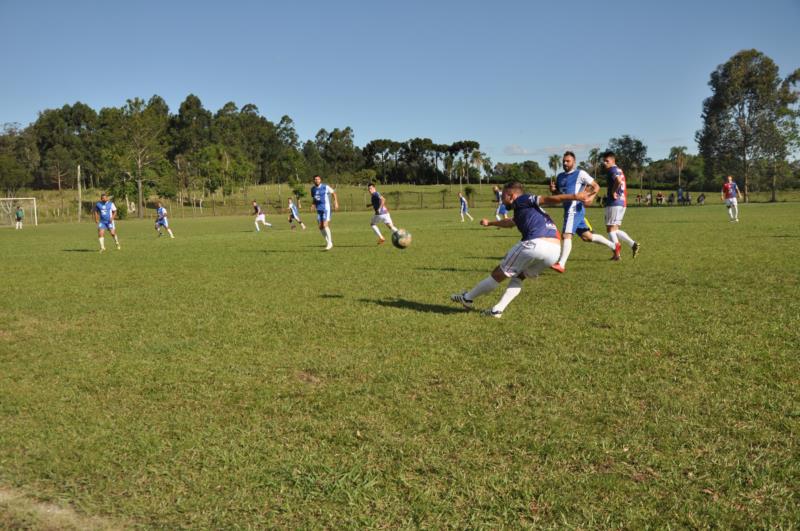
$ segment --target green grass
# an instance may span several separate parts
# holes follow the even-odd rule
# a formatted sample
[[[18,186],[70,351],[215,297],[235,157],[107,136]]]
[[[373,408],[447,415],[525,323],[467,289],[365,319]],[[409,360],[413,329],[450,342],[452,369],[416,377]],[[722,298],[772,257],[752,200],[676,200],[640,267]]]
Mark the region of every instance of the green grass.
[[[526,285],[500,321],[461,311],[447,296],[484,278],[518,238],[517,233],[459,223],[456,209],[394,212],[395,222],[413,233],[415,243],[406,251],[376,246],[366,213],[340,213],[332,221],[335,249],[325,254],[317,229],[290,232],[283,217],[270,216],[276,227],[256,235],[250,217],[172,218],[177,239],[155,238],[150,222],[119,222],[123,250],[99,254],[93,224],[56,224],[0,232],[2,299],[0,310],[0,485],[41,501],[68,504],[82,514],[144,527],[176,528],[297,527],[670,527],[795,527],[799,520],[800,347],[800,251],[796,204],[742,206],[740,224],[729,224],[723,207],[629,209],[624,228],[644,245],[640,258],[610,264],[605,248],[576,241],[565,276],[549,272]],[[14,516],[0,504],[0,524],[14,526]],[[499,290],[479,302],[485,308],[500,297]],[[600,227],[602,211],[593,208],[589,218]]]

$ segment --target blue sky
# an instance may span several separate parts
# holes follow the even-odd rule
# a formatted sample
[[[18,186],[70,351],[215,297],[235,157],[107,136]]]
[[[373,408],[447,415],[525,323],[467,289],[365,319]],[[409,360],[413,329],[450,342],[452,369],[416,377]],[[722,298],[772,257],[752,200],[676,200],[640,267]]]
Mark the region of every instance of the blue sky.
[[[277,122],[284,113],[293,118],[301,139],[313,138],[319,128],[353,127],[358,146],[378,137],[405,140],[419,135],[443,143],[472,138],[496,162],[536,160],[545,168],[548,155],[572,147],[581,159],[592,146],[604,147],[610,138],[630,134],[644,141],[652,158],[664,158],[673,145],[684,145],[695,153],[694,132],[699,128],[702,100],[710,94],[707,84],[711,71],[741,49],[756,48],[773,58],[784,76],[800,65],[800,0],[653,2],[649,1],[569,2],[509,1],[309,1],[304,2],[72,1],[0,0],[0,122],[31,123],[41,110],[81,101],[95,108],[123,105],[128,98],[161,95],[174,113],[188,94],[198,95],[206,108],[214,112],[227,102],[254,103],[265,117]]]

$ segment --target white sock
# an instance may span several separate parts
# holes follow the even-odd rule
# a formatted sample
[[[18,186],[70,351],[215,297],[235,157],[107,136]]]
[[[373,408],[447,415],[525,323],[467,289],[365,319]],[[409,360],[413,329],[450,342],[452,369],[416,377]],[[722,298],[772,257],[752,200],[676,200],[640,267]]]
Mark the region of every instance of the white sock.
[[[625,232],[621,230],[617,230],[616,233],[619,239],[620,240],[625,243],[631,247],[635,244],[635,241]]]
[[[474,220],[474,219],[469,213],[465,213],[467,217],[469,217],[470,220]]]
[[[325,227],[324,232],[326,241],[327,241],[329,245],[332,245],[332,237],[331,232],[329,227]]]
[[[174,235],[172,231],[168,227],[167,231],[172,239],[173,237],[174,239]]]
[[[477,284],[475,287],[464,295],[468,300],[474,300],[475,298],[488,293],[492,291],[497,288],[500,284],[492,277],[488,276]]]
[[[98,237],[99,241],[101,250],[105,250],[104,239],[104,237]]]
[[[272,227],[272,224],[268,222],[264,222],[264,225],[267,227]]]
[[[492,308],[493,311],[498,312],[503,312],[510,302],[519,295],[522,289],[522,280],[517,277],[513,277],[510,281],[508,286],[498,303]]]
[[[397,232],[397,227],[390,223],[385,225],[390,229],[392,233]]]
[[[558,263],[563,267],[566,263],[571,252],[572,244],[572,238],[562,240],[562,248],[560,257]]]
[[[461,216],[461,221],[464,222],[464,214],[462,211]]]
[[[612,251],[616,249],[616,245],[604,237],[597,234],[593,234],[591,241],[594,243],[599,243],[605,245],[611,249]]]
[[[258,222],[255,222],[255,227],[257,232],[260,232],[260,228],[259,227]]]
[[[611,231],[613,232],[608,232],[609,238],[609,240],[614,244],[615,248],[618,242],[617,233],[616,231]]]
[[[384,239],[379,228],[375,225],[371,225],[372,230],[373,230],[380,240]]]
[[[737,205],[733,207],[733,219],[738,219],[738,205]]]

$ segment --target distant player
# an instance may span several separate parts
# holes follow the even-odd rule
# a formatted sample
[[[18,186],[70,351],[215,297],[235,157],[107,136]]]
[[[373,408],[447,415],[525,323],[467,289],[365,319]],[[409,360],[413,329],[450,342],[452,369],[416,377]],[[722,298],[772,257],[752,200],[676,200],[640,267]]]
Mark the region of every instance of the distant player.
[[[495,185],[492,190],[493,192],[494,200],[497,204],[495,215],[495,219],[499,221],[502,219],[507,218],[507,210],[505,206],[502,202],[502,192],[499,187]]]
[[[467,309],[472,309],[474,300],[478,297],[487,294],[495,289],[506,279],[511,279],[507,288],[498,303],[490,309],[484,311],[483,315],[499,318],[510,302],[521,292],[522,282],[525,278],[536,278],[541,272],[554,264],[558,259],[560,251],[558,230],[551,217],[540,207],[545,204],[557,204],[563,201],[585,201],[590,196],[586,193],[539,196],[525,194],[522,183],[514,182],[505,185],[502,192],[503,203],[513,212],[513,219],[490,221],[484,218],[479,222],[483,226],[512,227],[516,226],[523,238],[507,253],[505,257],[489,276],[482,280],[470,291],[451,295],[451,300],[459,303]]]
[[[266,221],[265,214],[259,204],[253,199],[252,204],[254,210],[255,220],[255,227],[257,232],[260,232],[259,222],[263,224],[266,227],[272,227],[272,225]]]
[[[615,245],[615,253],[611,260],[620,261],[620,240],[631,247],[634,260],[640,251],[640,244],[632,239],[627,233],[619,228],[623,220],[627,205],[627,192],[625,174],[616,164],[615,152],[607,151],[602,156],[602,163],[607,175],[607,192],[605,212],[605,221],[609,238]]]
[[[120,242],[116,233],[114,222],[117,216],[117,208],[113,202],[109,200],[107,194],[102,193],[99,201],[95,204],[94,213],[95,220],[98,224],[98,236],[100,247],[100,253],[106,250],[104,242],[105,231],[108,230],[114,239],[117,249],[121,250]]]
[[[564,211],[563,240],[561,254],[558,262],[552,265],[553,269],[561,273],[565,273],[565,266],[572,249],[572,237],[576,232],[584,242],[593,242],[607,246],[616,255],[616,247],[612,242],[601,236],[592,233],[592,228],[585,217],[586,208],[591,202],[599,190],[599,185],[588,173],[580,169],[576,169],[576,161],[574,152],[568,151],[563,154],[562,164],[564,171],[557,176],[556,181],[550,183],[550,193],[567,194],[576,194],[586,190],[589,198],[586,202],[566,200],[563,204]]]
[[[165,228],[171,239],[174,239],[174,235],[169,225],[166,208],[164,208],[160,202],[157,202],[155,229],[158,233],[158,237],[162,237],[161,227]]]
[[[380,223],[384,223],[394,234],[397,230],[393,223],[388,209],[385,204],[385,198],[377,191],[374,183],[369,183],[368,190],[371,195],[371,205],[375,213],[372,218],[371,223],[371,227],[378,237],[378,245],[383,244],[385,240],[378,225]]]
[[[333,196],[333,210],[339,210],[338,199],[335,189],[326,184],[322,183],[321,177],[317,174],[313,179],[314,185],[311,189],[312,202],[316,209],[317,213],[317,220],[319,224],[319,229],[326,242],[325,250],[329,250],[333,247],[331,231],[329,225],[331,217],[331,204],[329,196]]]
[[[468,204],[466,199],[460,191],[458,194],[460,205],[460,211],[461,221],[464,222],[464,218],[465,214],[471,221],[475,219],[469,214],[468,209]]]
[[[738,186],[734,181],[732,176],[728,175],[721,191],[721,199],[725,202],[730,220],[730,222],[738,222],[738,199],[742,197]]]
[[[18,205],[15,212],[15,230],[21,230],[23,227],[24,211],[22,207]]]
[[[299,211],[298,207],[294,202],[292,198],[288,198],[288,209],[289,213],[288,217],[288,221],[292,230],[295,230],[295,221],[300,224],[302,230],[306,230],[306,226],[302,221],[299,216]]]

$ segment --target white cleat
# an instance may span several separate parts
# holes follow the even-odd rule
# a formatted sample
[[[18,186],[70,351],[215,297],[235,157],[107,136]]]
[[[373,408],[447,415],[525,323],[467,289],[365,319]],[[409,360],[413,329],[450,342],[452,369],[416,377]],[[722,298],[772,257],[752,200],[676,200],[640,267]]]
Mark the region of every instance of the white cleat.
[[[454,302],[460,303],[465,309],[469,310],[473,310],[473,301],[466,298],[465,295],[466,292],[462,292],[464,293],[452,294],[449,299]]]
[[[496,311],[492,309],[486,309],[481,312],[481,315],[485,317],[492,317],[498,319],[502,318],[502,316],[503,312]]]

